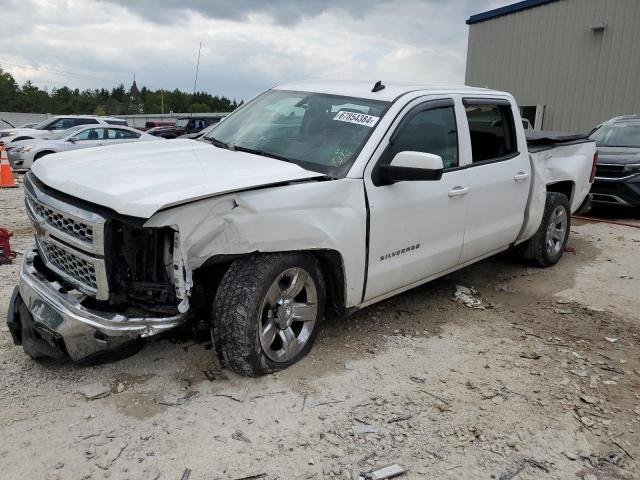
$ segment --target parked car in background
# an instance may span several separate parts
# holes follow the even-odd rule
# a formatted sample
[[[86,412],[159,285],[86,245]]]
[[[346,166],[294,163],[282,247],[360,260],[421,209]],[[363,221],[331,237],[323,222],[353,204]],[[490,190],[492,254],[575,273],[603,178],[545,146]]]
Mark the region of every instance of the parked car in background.
[[[15,342],[33,357],[51,356],[79,360],[173,328],[194,316],[209,317],[215,352],[224,366],[244,375],[258,375],[282,369],[301,359],[311,348],[326,314],[350,313],[515,246],[524,259],[544,268],[554,265],[562,256],[570,234],[571,218],[588,196],[596,151],[595,144],[583,137],[535,133],[528,141],[514,97],[507,93],[478,88],[365,82],[311,81],[274,88],[233,112],[201,141],[178,139],[162,145],[147,143],[63,154],[37,162],[25,178],[26,205],[36,231],[36,244],[24,252],[20,280],[10,303],[7,325]]]
[[[597,143],[599,157],[596,167],[595,181],[592,187],[593,202],[635,207],[640,207],[640,115],[628,115],[616,117],[601,124],[591,132],[590,138]]]
[[[40,122],[32,122],[34,123],[29,123],[21,125],[15,128],[23,129],[30,128],[34,128]]]
[[[169,127],[174,125],[175,124],[175,120],[151,120],[153,121],[148,121],[145,123],[145,127],[139,130],[146,131],[158,127]]]
[[[42,138],[46,138],[56,131],[66,130],[74,126],[83,125],[116,125],[127,126],[126,120],[110,117],[105,117],[82,115],[59,115],[47,119],[30,128],[10,128],[0,130],[0,143],[8,147],[14,142],[31,139]]]
[[[157,129],[148,130],[148,133],[154,135],[170,139],[176,138],[186,134],[191,134],[199,132],[208,126],[219,122],[222,117],[204,116],[193,116],[189,117],[178,117],[174,125],[169,127],[156,127]]]
[[[29,169],[35,161],[46,155],[65,151],[102,146],[141,141],[157,140],[161,139],[132,128],[124,126],[95,127],[91,125],[80,125],[56,133],[45,139],[35,139],[13,142],[13,146],[8,152],[9,161],[14,169],[19,170]]]

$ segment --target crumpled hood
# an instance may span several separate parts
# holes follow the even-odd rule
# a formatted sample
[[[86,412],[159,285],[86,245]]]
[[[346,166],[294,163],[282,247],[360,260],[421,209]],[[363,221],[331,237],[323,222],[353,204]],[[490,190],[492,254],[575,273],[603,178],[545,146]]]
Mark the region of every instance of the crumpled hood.
[[[611,164],[636,164],[640,163],[640,148],[624,147],[598,147],[598,153],[599,159],[598,163]]]
[[[112,209],[121,214],[144,218],[148,218],[161,209],[212,196],[284,182],[325,176],[320,173],[306,170],[295,164],[242,152],[221,149],[206,143],[190,140],[177,139],[164,142],[143,142],[72,151],[49,155],[37,161],[32,168],[32,173],[47,186],[77,198]]]

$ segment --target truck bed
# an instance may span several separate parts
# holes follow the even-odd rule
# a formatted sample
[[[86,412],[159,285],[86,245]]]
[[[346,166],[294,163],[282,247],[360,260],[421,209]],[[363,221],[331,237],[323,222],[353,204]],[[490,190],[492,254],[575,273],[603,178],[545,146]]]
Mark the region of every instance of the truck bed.
[[[565,145],[571,145],[589,142],[588,136],[585,134],[574,134],[562,132],[531,130],[525,130],[525,135],[527,142],[529,152],[532,153],[538,152],[558,146]]]

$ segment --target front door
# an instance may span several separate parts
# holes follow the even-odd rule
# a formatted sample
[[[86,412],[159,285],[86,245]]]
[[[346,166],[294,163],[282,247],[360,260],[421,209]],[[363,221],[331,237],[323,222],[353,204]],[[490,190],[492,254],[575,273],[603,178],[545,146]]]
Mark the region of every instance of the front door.
[[[462,251],[466,204],[466,170],[459,165],[460,153],[456,112],[453,99],[442,98],[431,100],[417,100],[408,106],[405,115],[398,119],[383,140],[378,150],[380,158],[376,165],[369,165],[365,171],[365,184],[370,212],[368,272],[364,301],[372,300],[399,289],[409,286],[457,265]],[[399,151],[417,151],[442,156],[445,169],[441,181],[406,181],[384,186],[377,178],[377,166],[389,162]]]

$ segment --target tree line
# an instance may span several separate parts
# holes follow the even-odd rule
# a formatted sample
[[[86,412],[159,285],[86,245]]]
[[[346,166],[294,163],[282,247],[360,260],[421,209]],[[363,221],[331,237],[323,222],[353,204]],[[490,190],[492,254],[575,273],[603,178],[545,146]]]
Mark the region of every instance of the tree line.
[[[141,113],[169,113],[170,111],[183,113],[230,112],[242,103],[205,92],[187,93],[176,89],[172,91],[160,90],[151,90],[144,86],[133,97],[123,84],[111,89],[72,89],[66,86],[50,89],[41,89],[28,80],[20,87],[11,74],[0,67],[0,111],[11,111],[29,113],[75,114],[118,115]]]

